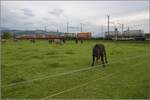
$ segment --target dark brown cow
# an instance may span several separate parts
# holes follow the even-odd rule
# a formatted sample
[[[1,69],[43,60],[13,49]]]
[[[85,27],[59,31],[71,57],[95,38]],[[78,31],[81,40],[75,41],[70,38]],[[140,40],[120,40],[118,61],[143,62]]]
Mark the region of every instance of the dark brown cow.
[[[83,44],[83,39],[81,39],[81,44]]]
[[[49,44],[51,44],[55,41],[53,39],[48,39]]]
[[[35,39],[31,39],[30,42],[35,43]]]
[[[67,40],[63,39],[63,43],[66,43],[66,41]]]
[[[78,43],[78,39],[76,37],[75,42],[77,45]]]
[[[96,44],[93,49],[93,59],[92,66],[94,66],[95,58],[96,56],[96,61],[98,61],[101,57],[101,59],[103,66],[105,62],[106,63],[107,63],[106,51],[104,45],[102,44]],[[104,63],[104,56],[105,57],[105,61]]]

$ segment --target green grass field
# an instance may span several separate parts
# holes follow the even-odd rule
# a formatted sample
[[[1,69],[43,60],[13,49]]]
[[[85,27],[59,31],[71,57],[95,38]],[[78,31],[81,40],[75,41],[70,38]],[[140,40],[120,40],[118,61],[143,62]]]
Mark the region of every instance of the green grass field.
[[[10,41],[2,44],[1,49],[1,77],[2,81],[1,94],[3,99],[148,99],[149,97],[149,57],[150,59],[149,50],[149,43],[144,41],[145,42],[135,41],[121,41],[123,42],[115,41],[109,41],[89,40],[91,41],[86,41],[82,44],[77,44],[73,41],[67,41],[63,46],[47,44],[49,43],[46,41],[38,41],[34,44],[28,41],[24,41],[14,42]],[[100,60],[95,67],[91,67],[92,59],[92,47],[97,43],[103,43],[106,48],[108,61],[109,63],[106,67],[102,67]]]

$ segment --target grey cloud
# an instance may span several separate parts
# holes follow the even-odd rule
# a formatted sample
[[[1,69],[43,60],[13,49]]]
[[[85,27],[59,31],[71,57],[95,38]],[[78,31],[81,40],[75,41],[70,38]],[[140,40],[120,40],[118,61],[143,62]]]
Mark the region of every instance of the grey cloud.
[[[30,21],[29,23],[29,21],[21,20],[29,17],[22,15],[22,12],[20,15],[20,12],[17,12],[21,10],[19,9],[14,9],[14,11],[10,9],[6,9],[2,8],[1,11],[1,25],[4,27],[6,27],[18,29],[22,29],[26,27],[29,27],[34,24]]]
[[[57,16],[59,16],[63,13],[63,9],[53,9],[53,11],[50,11],[49,14]]]
[[[99,31],[97,27],[95,24],[98,20],[99,24],[103,23],[103,19],[107,24],[107,18],[106,14],[110,14],[110,20],[113,21],[117,21],[115,20],[119,18],[121,19],[120,24],[122,20],[121,18],[127,16],[131,14],[131,15],[138,12],[142,12],[146,10],[148,10],[149,5],[141,2],[140,3],[136,1],[132,2],[122,2],[122,1],[118,3],[113,1],[113,2],[110,3],[106,2],[103,4],[102,2],[98,2],[94,1],[93,3],[85,4],[83,3],[76,5],[76,4],[72,6],[65,6],[65,4],[61,6],[54,5],[55,9],[50,5],[46,3],[44,3],[38,6],[34,6],[34,4],[30,9],[29,7],[31,6],[26,7],[26,5],[22,4],[24,6],[21,6],[21,7],[17,5],[15,6],[7,5],[7,4],[3,6],[1,12],[2,12],[1,16],[1,20],[2,26],[7,26],[12,27],[16,26],[17,27],[23,26],[21,27],[30,27],[28,28],[35,26],[48,26],[49,29],[54,29],[55,31],[58,27],[58,24],[62,23],[63,25],[60,30],[66,31],[66,22],[69,22],[69,32],[78,31],[80,31],[80,24],[81,23],[86,24],[84,25],[83,26],[83,31],[87,31],[96,32],[96,31],[101,32],[99,28]],[[146,23],[149,21],[147,20],[139,20],[141,21],[130,22],[128,25],[137,23],[138,24],[142,23]],[[35,16],[34,14],[34,10],[37,11],[39,10],[39,9],[44,12],[43,15],[36,15],[36,13],[35,11]],[[88,8],[89,10],[88,14],[87,15],[83,8]],[[107,31],[107,27],[104,26],[104,27],[103,31]],[[77,12],[72,11],[74,10],[76,11],[77,8],[78,14],[74,14]],[[110,27],[110,30],[114,30],[114,27]],[[73,26],[78,26],[79,28],[79,29],[77,29]],[[33,6],[36,9],[31,10]],[[80,15],[84,15],[84,12],[86,16],[82,16]],[[42,7],[43,4],[47,4],[43,6]],[[78,9],[78,5],[79,5],[79,8],[81,9]],[[69,10],[67,10],[71,8],[73,9]],[[44,7],[44,6],[46,6],[45,10]],[[28,20],[23,20],[23,19],[27,19]],[[145,30],[148,29],[147,27]],[[43,7],[43,9],[40,8]],[[81,8],[80,6],[81,4]],[[108,12],[107,10],[108,8]],[[93,13],[92,11],[93,9]],[[59,16],[59,20],[58,18]],[[100,22],[99,20],[100,18]]]
[[[34,16],[34,13],[33,15],[32,10],[28,9],[21,9],[22,12],[23,10],[24,15],[29,16]]]

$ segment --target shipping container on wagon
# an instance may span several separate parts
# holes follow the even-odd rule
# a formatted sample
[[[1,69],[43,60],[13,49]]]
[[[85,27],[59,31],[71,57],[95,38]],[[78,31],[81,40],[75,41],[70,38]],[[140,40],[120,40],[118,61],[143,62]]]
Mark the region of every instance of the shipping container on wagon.
[[[26,40],[31,39],[35,39],[37,37],[34,35],[19,35],[21,36],[16,36],[16,39]]]
[[[75,37],[85,39],[90,39],[92,37],[92,33],[90,32],[81,32],[76,34],[78,35]]]
[[[50,39],[64,39],[64,36],[62,36],[51,34],[39,34],[33,35],[29,34],[31,35],[21,35],[16,37],[16,39],[26,40],[33,39],[41,39],[45,40]]]

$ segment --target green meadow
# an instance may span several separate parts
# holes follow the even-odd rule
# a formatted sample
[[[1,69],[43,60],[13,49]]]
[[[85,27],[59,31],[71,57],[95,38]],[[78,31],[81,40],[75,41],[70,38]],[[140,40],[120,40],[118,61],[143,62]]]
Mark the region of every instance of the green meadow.
[[[66,44],[62,45],[50,44],[46,41],[39,40],[32,44],[30,41],[23,41],[13,42],[11,40],[1,44],[1,93],[2,99],[65,99],[149,99],[149,75],[150,71],[149,66],[149,57],[150,59],[149,50],[149,45],[148,41],[108,41],[92,40],[84,41],[82,45],[79,41],[79,43],[75,45],[75,41],[66,41]],[[103,43],[105,46],[108,60],[109,64],[103,67],[100,60],[94,67],[91,67],[92,59],[92,47],[97,43]]]

